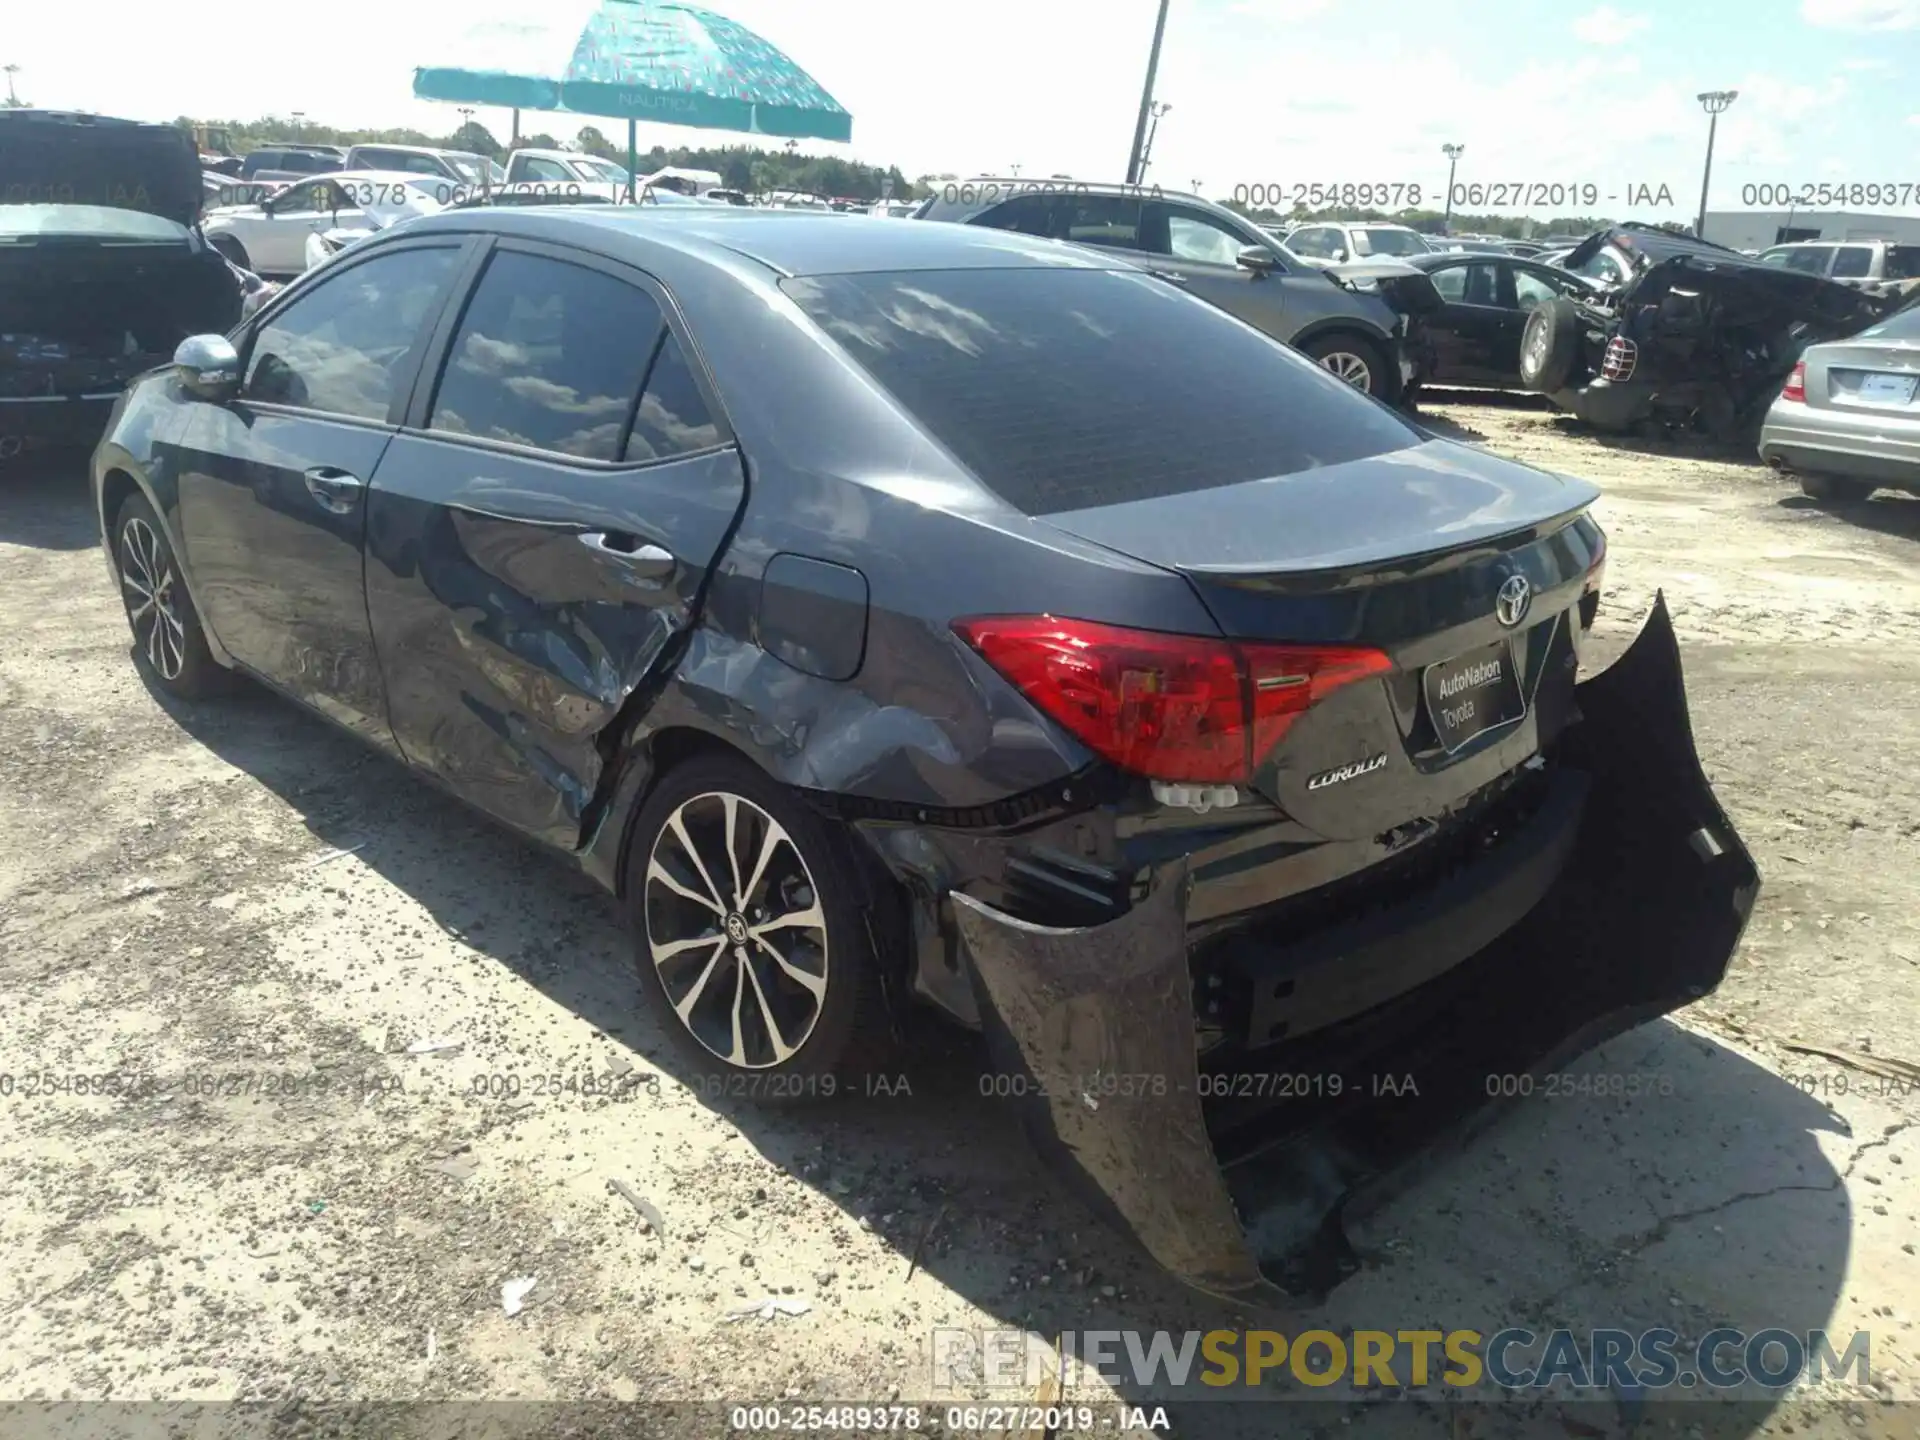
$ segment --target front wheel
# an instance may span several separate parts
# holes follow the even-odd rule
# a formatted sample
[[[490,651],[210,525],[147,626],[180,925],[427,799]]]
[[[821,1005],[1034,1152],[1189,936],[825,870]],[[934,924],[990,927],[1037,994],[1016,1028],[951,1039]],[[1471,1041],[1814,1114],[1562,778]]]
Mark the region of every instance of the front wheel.
[[[155,511],[143,495],[134,494],[121,506],[114,523],[114,557],[127,617],[133,633],[135,662],[149,679],[165,692],[185,699],[202,699],[221,691],[228,674],[212,656],[202,625],[181,577],[178,562]]]
[[[641,983],[704,1091],[778,1103],[830,1098],[856,1088],[857,1074],[885,1052],[888,1032],[862,909],[865,891],[848,838],[756,767],[732,755],[694,759],[665,776],[636,819],[627,889]]]
[[[247,251],[243,244],[231,236],[223,234],[213,237],[210,242],[212,248],[230,262],[243,270],[252,272],[253,268]]]
[[[1376,344],[1359,336],[1339,334],[1319,337],[1303,346],[1304,352],[1324,368],[1355,388],[1384,401],[1391,398],[1393,384],[1385,358]]]
[[[1801,492],[1808,498],[1821,503],[1859,503],[1868,499],[1875,488],[1872,484],[1859,480],[1825,475],[1805,474],[1800,477]]]

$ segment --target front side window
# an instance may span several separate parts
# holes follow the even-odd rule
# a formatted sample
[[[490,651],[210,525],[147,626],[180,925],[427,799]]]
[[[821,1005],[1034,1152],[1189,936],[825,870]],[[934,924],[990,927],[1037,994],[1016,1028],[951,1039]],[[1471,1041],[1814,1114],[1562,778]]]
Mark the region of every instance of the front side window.
[[[1568,293],[1570,286],[1557,285],[1532,270],[1517,266],[1512,269],[1517,304],[1520,309],[1529,310],[1548,303],[1559,296]]]
[[[1209,217],[1191,211],[1175,210],[1167,214],[1169,253],[1180,259],[1230,266],[1235,265],[1240,251],[1251,243]]]
[[[333,181],[315,181],[293,185],[273,198],[271,209],[276,217],[307,217],[321,213],[327,213],[339,208],[339,193]]]
[[[998,229],[1045,238],[1054,234],[1055,196],[1047,194],[1035,193],[1014,198],[983,213],[975,222]]]
[[[1797,248],[1789,254],[1786,264],[1789,269],[1806,273],[1825,275],[1834,255],[1834,246],[1803,246]]]
[[[1218,309],[1138,272],[1012,268],[791,277],[781,286],[817,325],[984,484],[1024,514],[1043,515],[1209,489],[1345,462],[1419,444],[1420,434],[1386,409],[1284,346]]]
[[[1883,278],[1890,280],[1904,280],[1920,278],[1920,245],[1889,245],[1886,251]]]
[[[520,167],[526,179],[537,181],[569,181],[575,178],[561,162],[543,157],[527,157],[521,163]]]
[[[1295,231],[1285,242],[1288,248],[1297,254],[1314,258],[1330,258],[1336,246],[1339,232],[1329,227],[1307,227]]]
[[[599,271],[557,260],[507,251],[494,255],[473,296],[452,343],[428,423],[435,430],[493,440],[585,459],[619,460],[639,392],[664,324],[658,304],[643,289]]]
[[[454,270],[460,252],[455,246],[395,251],[344,269],[294,300],[263,326],[252,343],[242,395],[259,402],[286,405],[378,422],[387,417],[404,374],[404,362]]]

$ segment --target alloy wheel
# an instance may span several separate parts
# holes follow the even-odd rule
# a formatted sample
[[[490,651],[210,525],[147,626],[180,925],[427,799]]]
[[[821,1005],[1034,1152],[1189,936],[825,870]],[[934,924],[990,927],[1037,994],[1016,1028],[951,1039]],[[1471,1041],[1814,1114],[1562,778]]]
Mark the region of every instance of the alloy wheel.
[[[168,681],[179,679],[185,664],[186,630],[178,612],[175,571],[154,530],[141,518],[130,518],[121,531],[121,579],[128,616],[136,642],[157,674]]]
[[[1370,390],[1371,374],[1369,365],[1361,356],[1348,352],[1335,351],[1322,357],[1320,361],[1321,365],[1343,381],[1363,391]]]
[[[1525,341],[1526,346],[1528,367],[1533,373],[1538,374],[1544,371],[1547,357],[1547,343],[1546,326],[1537,325],[1530,328]]]
[[[786,1064],[805,1044],[819,1022],[830,976],[826,918],[810,868],[795,842],[772,816],[748,799],[728,792],[707,792],[690,798],[674,809],[654,839],[645,874],[642,911],[648,950],[670,1007],[689,1033],[708,1051],[736,1068],[762,1070]]]

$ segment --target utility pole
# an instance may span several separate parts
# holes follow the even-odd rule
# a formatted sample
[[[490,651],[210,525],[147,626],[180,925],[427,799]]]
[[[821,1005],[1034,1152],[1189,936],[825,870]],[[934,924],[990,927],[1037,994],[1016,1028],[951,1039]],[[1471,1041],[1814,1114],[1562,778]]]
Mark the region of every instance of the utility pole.
[[[1150,107],[1151,121],[1140,156],[1138,183],[1144,183],[1160,118],[1173,107],[1167,103],[1155,102]]]
[[[1711,118],[1698,214],[1694,233],[1696,238],[1704,240],[1704,228],[1718,115],[1726,110],[1737,97],[1737,90],[1701,92],[1696,98]]]
[[[7,76],[8,94],[6,104],[8,108],[25,108],[16,95],[14,77],[21,67],[16,64],[10,63],[1,68]]]
[[[1143,171],[1145,138],[1170,0],[1160,0],[1157,18],[1127,170],[1127,184],[1138,185]]]
[[[1463,143],[1446,143],[1441,147],[1443,153],[1449,160],[1449,175],[1443,221],[1443,234],[1450,234],[1451,226],[1451,211],[1453,199],[1454,179],[1458,160],[1465,148]]]

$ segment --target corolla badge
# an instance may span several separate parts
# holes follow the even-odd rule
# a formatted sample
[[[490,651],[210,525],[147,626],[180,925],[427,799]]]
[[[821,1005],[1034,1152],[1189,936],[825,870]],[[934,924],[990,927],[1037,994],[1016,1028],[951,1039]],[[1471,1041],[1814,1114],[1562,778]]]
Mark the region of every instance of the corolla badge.
[[[1515,574],[1507,578],[1500,586],[1496,596],[1495,615],[1503,627],[1514,628],[1524,620],[1530,608],[1532,597],[1532,586],[1524,575]]]
[[[1317,774],[1309,778],[1306,787],[1307,791],[1313,791],[1350,780],[1376,771],[1385,767],[1388,762],[1388,754],[1380,753],[1366,759],[1354,762],[1345,766]]]

